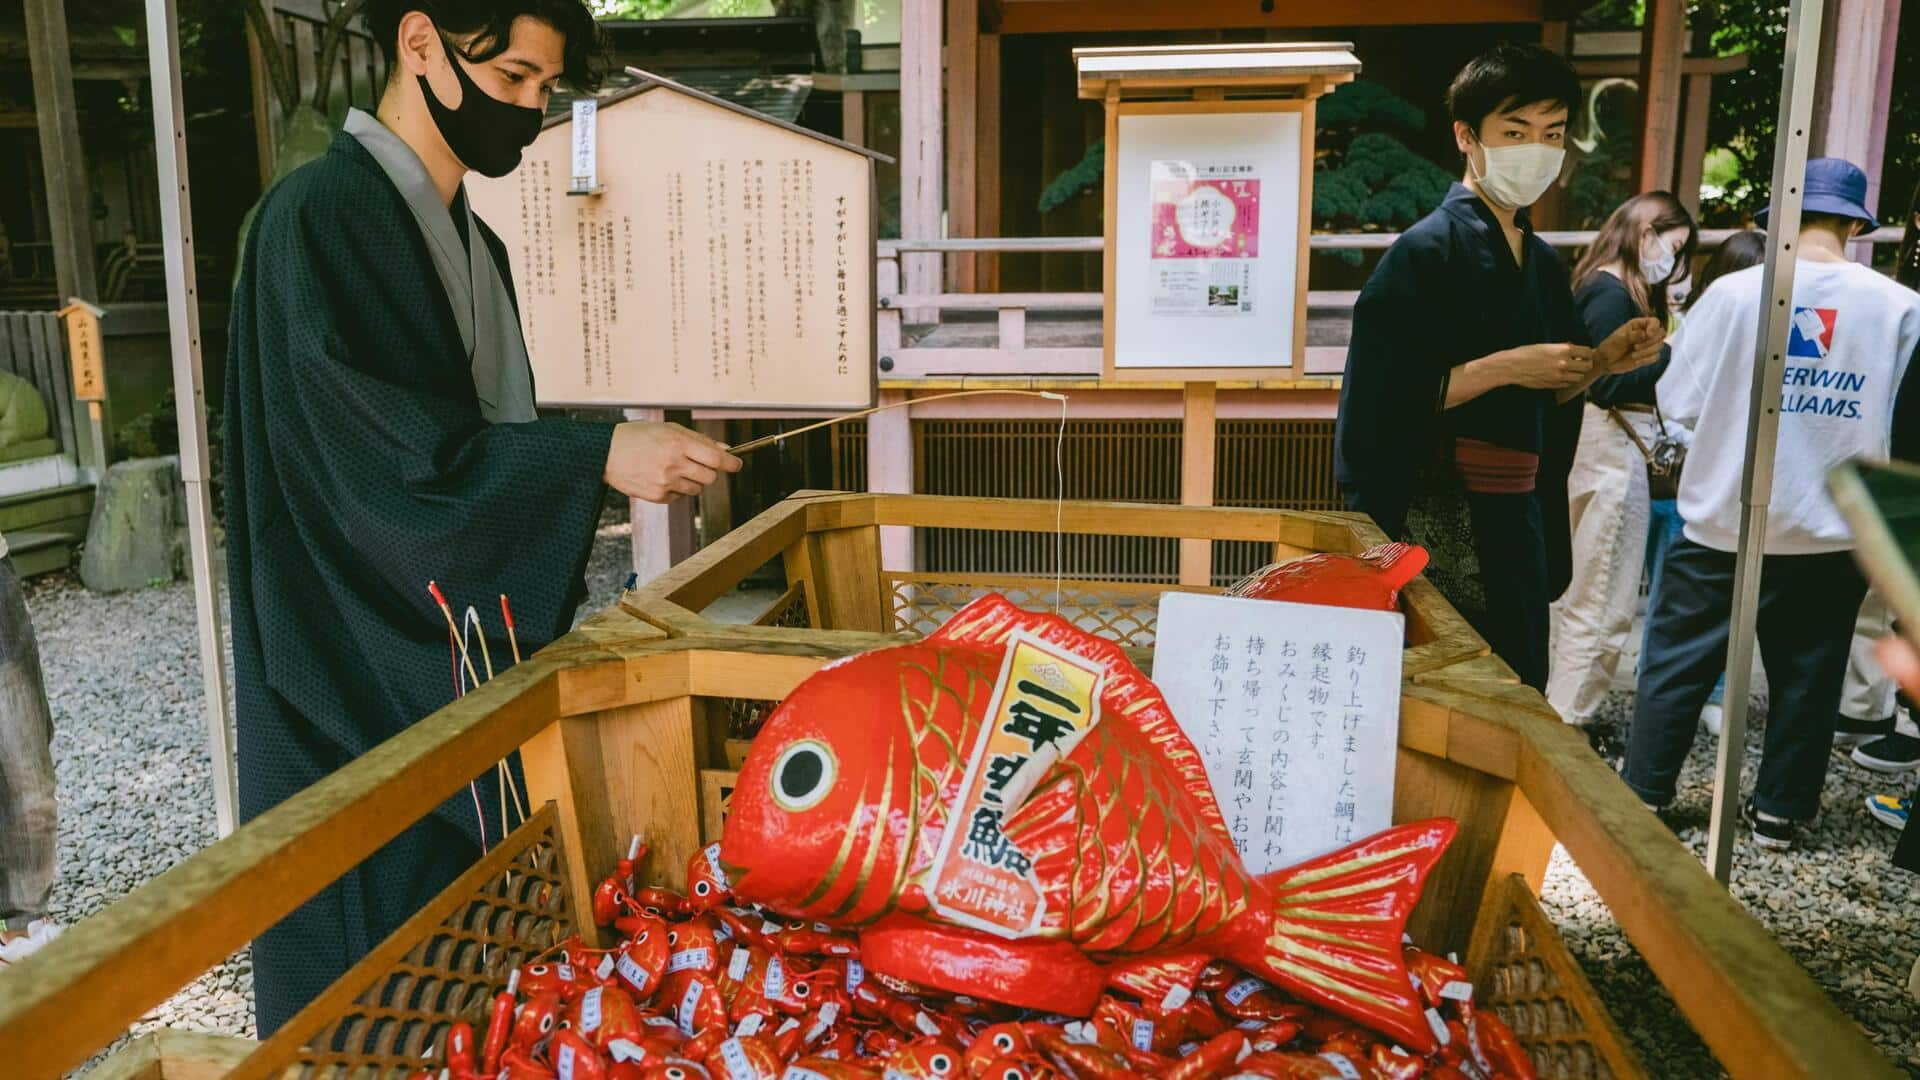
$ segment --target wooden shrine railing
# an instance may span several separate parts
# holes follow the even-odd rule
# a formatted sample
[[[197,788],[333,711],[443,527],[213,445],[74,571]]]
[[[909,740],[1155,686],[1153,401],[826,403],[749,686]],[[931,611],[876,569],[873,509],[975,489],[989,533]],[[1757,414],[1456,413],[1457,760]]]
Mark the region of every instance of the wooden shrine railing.
[[[900,262],[902,254],[1042,254],[1097,253],[1104,249],[1103,237],[962,238],[881,241],[878,246],[877,353],[882,381],[982,376],[1051,376],[1095,379],[1101,372],[1101,320],[1105,298],[1098,292],[1038,292],[1016,293],[956,292],[904,293]],[[1312,234],[1308,246],[1317,251],[1385,249],[1400,237],[1398,233]],[[1303,376],[1311,380],[1337,376],[1344,367],[1344,345],[1308,345]],[[1308,311],[1335,312],[1350,310],[1357,293],[1348,291],[1309,292]],[[1538,235],[1557,248],[1574,249],[1592,243],[1595,231],[1543,231]],[[1903,231],[1889,226],[1861,238],[1866,243],[1899,243]],[[1740,230],[1702,230],[1700,244],[1707,249]],[[1040,314],[1050,325],[1038,334],[1028,315]],[[981,312],[993,312],[992,334]]]

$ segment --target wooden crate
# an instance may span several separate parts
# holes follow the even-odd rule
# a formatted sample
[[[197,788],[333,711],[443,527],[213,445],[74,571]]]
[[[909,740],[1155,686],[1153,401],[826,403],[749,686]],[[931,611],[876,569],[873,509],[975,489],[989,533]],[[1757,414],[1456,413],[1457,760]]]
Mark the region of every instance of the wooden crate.
[[[212,1065],[212,1075],[396,1076],[500,986],[506,966],[577,925],[573,912],[639,833],[653,847],[652,880],[679,886],[687,858],[714,835],[755,715],[829,661],[910,636],[889,624],[882,527],[1031,528],[1053,505],[924,497],[814,495],[786,502],[522,664],[417,724],[62,936],[0,981],[0,1055],[11,1075],[56,1077],[439,804],[503,755],[519,747],[539,814],[279,1034],[238,1062]],[[1641,1076],[1640,1067],[1533,898],[1555,843],[1563,844],[1731,1075],[1876,1077],[1898,1075],[1804,973],[1549,707],[1483,646],[1430,588],[1420,581],[1405,594],[1409,628],[1394,816],[1456,816],[1462,831],[1432,875],[1410,930],[1427,947],[1462,952],[1492,1007],[1510,1015],[1547,1076]],[[1061,517],[1070,531],[1270,542],[1277,556],[1365,547],[1380,537],[1364,519],[1329,514],[1068,503]],[[775,558],[788,569],[788,589],[755,625],[717,625],[697,612]],[[410,1012],[390,1008],[393,985],[446,988]],[[910,581],[911,586],[972,587],[979,583]],[[1111,583],[1076,580],[1087,594]]]

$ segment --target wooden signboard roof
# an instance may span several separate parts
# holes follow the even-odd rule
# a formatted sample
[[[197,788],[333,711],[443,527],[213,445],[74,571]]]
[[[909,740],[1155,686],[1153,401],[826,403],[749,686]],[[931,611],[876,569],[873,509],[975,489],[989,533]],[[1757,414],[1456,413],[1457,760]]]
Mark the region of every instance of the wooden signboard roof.
[[[1184,45],[1138,48],[1116,47],[1074,49],[1073,54],[1078,72],[1080,98],[1105,99],[1109,86],[1228,85],[1243,88],[1283,88],[1303,85],[1316,78],[1344,81],[1360,71],[1361,65],[1348,42],[1289,42],[1212,45]]]

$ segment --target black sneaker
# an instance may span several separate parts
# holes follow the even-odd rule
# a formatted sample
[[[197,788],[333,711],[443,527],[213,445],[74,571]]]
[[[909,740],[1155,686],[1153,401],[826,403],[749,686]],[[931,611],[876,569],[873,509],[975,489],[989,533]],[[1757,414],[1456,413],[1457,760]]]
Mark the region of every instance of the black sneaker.
[[[1791,849],[1796,842],[1799,823],[1758,812],[1750,797],[1744,805],[1742,812],[1743,819],[1750,828],[1756,845],[1766,850],[1783,851]]]
[[[1835,746],[1846,747],[1890,735],[1895,734],[1896,716],[1891,716],[1878,720],[1857,720],[1841,714],[1837,718],[1834,739]]]
[[[1596,720],[1579,727],[1596,754],[1605,761],[1616,763],[1624,759],[1627,748],[1627,738],[1618,723]]]
[[[1899,773],[1920,768],[1920,740],[1906,734],[1895,732],[1857,746],[1851,752],[1851,759],[1862,767],[1884,773]]]

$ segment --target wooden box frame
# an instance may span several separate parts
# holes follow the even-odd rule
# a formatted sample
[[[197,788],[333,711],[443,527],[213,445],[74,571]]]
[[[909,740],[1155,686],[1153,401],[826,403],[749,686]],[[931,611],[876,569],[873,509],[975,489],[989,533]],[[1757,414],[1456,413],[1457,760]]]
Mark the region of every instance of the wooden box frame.
[[[894,524],[1027,529],[1045,504],[923,496],[823,494],[789,499],[533,657],[418,723],[80,924],[0,980],[0,1055],[15,1076],[57,1076],[391,839],[505,754],[520,748],[538,816],[555,835],[565,896],[540,899],[568,905],[610,872],[634,832],[654,845],[647,878],[674,885],[702,839],[701,772],[731,772],[742,748],[729,740],[716,702],[777,700],[826,662],[903,637],[862,627],[883,625],[879,529]],[[1462,832],[1431,878],[1411,931],[1430,947],[1462,949],[1477,977],[1516,952],[1497,948],[1503,926],[1537,926],[1527,910],[1555,843],[1564,845],[1707,1044],[1734,1077],[1899,1076],[1807,975],[1535,693],[1474,638],[1455,640],[1458,616],[1417,585],[1406,594],[1410,626],[1427,626],[1433,639],[1411,645],[1403,690],[1395,817],[1457,816]],[[1353,515],[1114,504],[1068,504],[1061,517],[1070,529],[1137,535],[1272,540],[1276,553],[1363,548],[1381,538],[1369,521]],[[784,563],[815,628],[717,625],[697,611],[774,558]],[[1556,990],[1582,1017],[1588,1041],[1619,1040],[1553,935],[1535,933],[1525,945],[1562,979]],[[295,1060],[265,1043],[242,1060],[229,1045],[189,1075],[274,1076]],[[1494,1008],[1519,1008],[1495,989],[1484,1000]],[[1638,1065],[1600,1053],[1620,1076]]]

